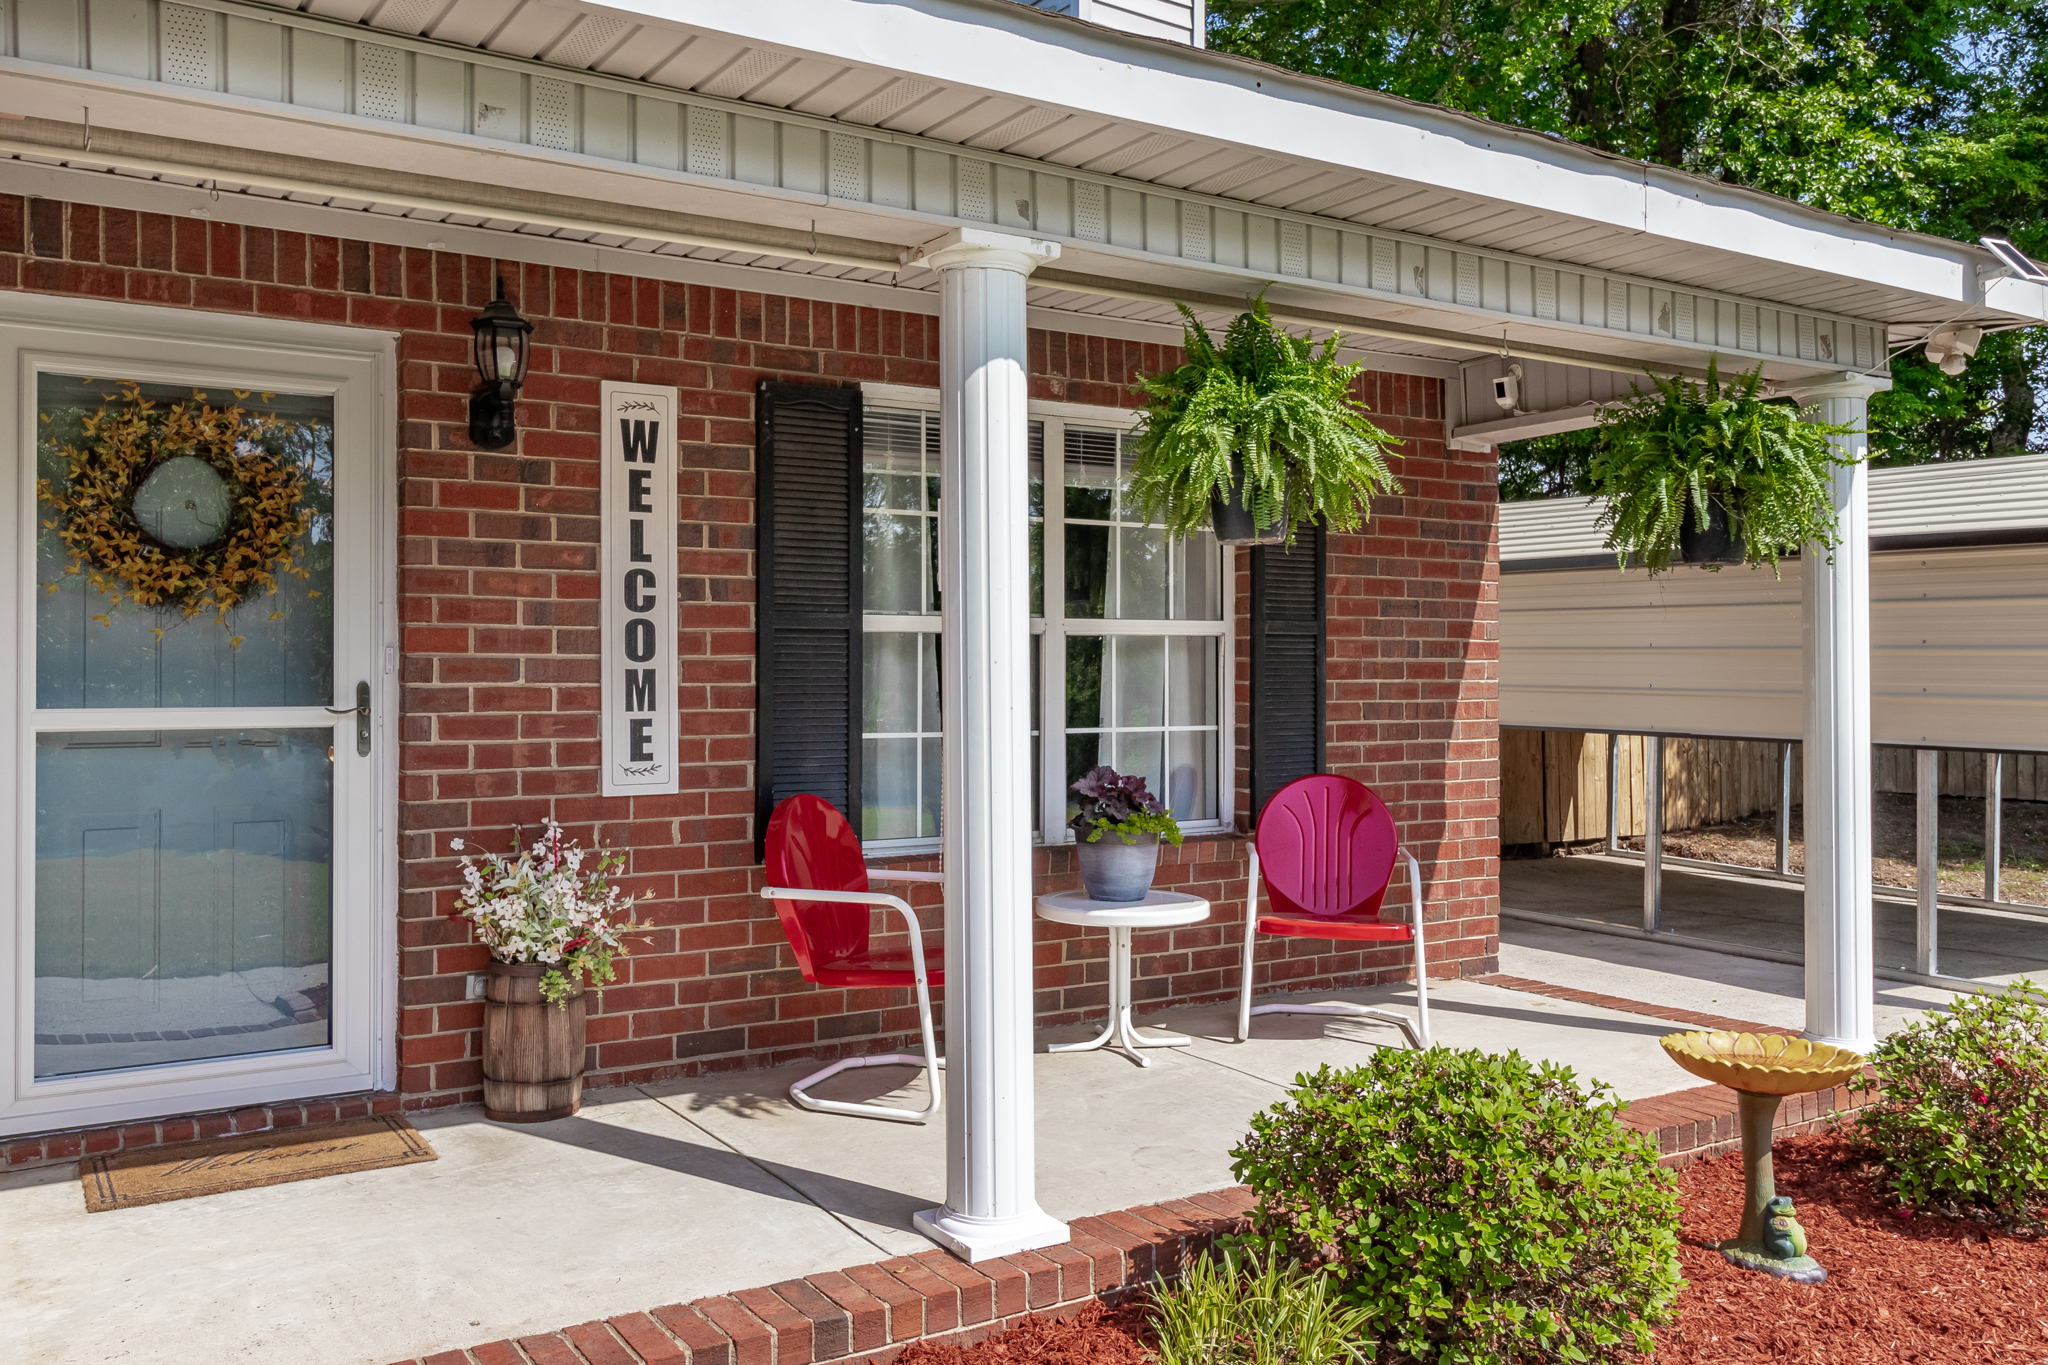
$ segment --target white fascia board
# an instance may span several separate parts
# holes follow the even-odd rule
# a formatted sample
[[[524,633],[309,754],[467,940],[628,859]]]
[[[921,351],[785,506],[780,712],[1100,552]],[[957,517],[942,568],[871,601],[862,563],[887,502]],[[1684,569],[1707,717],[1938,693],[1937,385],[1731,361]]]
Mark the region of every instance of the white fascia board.
[[[1660,238],[1970,305],[1984,301],[1974,270],[1991,258],[1964,245],[1864,224],[1770,196],[1607,155],[1550,137],[1174,44],[1154,42],[982,0],[895,0],[889,4],[804,0],[738,6],[727,0],[626,0],[608,7],[795,52],[805,52],[1237,146],[1550,212]],[[2048,319],[2048,300],[2003,290],[2023,317]],[[1279,136],[1249,139],[1246,131],[1263,129]]]

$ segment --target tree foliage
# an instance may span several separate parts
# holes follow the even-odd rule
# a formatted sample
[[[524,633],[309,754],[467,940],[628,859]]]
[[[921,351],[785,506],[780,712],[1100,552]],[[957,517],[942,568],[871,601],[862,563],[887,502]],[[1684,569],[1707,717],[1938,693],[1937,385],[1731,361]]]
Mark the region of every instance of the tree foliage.
[[[2048,256],[2048,7],[2037,0],[1405,0],[1210,0],[1210,45],[1302,71],[1519,125],[1629,158],[1660,163],[1884,224],[1966,240],[2002,231],[2036,257]],[[1893,358],[1894,390],[1872,402],[1871,432],[1879,464],[1968,459],[2048,447],[2048,337],[2039,331],[1990,335],[1961,376],[1943,376],[1916,347]],[[1600,436],[1593,432],[1544,438],[1502,451],[1504,497],[1586,492],[1586,463]]]

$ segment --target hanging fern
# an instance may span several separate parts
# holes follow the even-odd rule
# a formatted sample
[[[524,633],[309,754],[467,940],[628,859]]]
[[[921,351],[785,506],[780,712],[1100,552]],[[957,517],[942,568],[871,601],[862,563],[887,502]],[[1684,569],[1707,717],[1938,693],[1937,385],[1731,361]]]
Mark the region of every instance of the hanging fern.
[[[1261,530],[1284,525],[1291,544],[1295,529],[1319,519],[1332,530],[1356,530],[1369,516],[1372,497],[1401,490],[1387,462],[1396,439],[1375,425],[1351,390],[1364,365],[1338,362],[1336,334],[1319,343],[1284,333],[1274,323],[1262,294],[1215,341],[1186,304],[1177,305],[1186,321],[1185,362],[1171,371],[1137,377],[1136,389],[1147,401],[1136,441],[1132,493],[1147,520],[1162,521],[1174,537],[1189,537],[1209,526],[1212,498],[1239,493]]]
[[[1712,503],[1720,502],[1744,544],[1745,563],[1777,568],[1780,560],[1811,544],[1831,551],[1841,540],[1831,494],[1832,470],[1856,462],[1829,438],[1854,432],[1852,426],[1814,421],[1792,401],[1761,397],[1761,367],[1723,382],[1712,359],[1704,382],[1650,375],[1654,389],[1606,410],[1602,416],[1603,443],[1590,461],[1590,475],[1605,506],[1600,523],[1624,568],[1633,556],[1655,574],[1670,568],[1682,527],[1706,528]]]

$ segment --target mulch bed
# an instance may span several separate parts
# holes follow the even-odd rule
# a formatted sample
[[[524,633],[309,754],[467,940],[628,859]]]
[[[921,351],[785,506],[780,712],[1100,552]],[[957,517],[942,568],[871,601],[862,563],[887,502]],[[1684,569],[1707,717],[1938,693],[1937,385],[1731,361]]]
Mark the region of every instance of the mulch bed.
[[[1981,1227],[1922,1214],[1902,1219],[1842,1135],[1827,1133],[1779,1140],[1774,1159],[1778,1191],[1793,1198],[1813,1254],[1829,1271],[1829,1281],[1813,1288],[1793,1285],[1730,1265],[1711,1247],[1739,1224],[1743,1181],[1739,1156],[1721,1157],[1689,1168],[1679,1176],[1684,1207],[1681,1259],[1688,1286],[1681,1296],[1679,1322],[1660,1333],[1656,1365],[1747,1365],[1751,1362],[1812,1362],[1816,1365],[2040,1365],[2048,1360],[2048,1240],[2013,1238]]]
[[[1153,1359],[1143,1297],[1112,1307],[1092,1301],[1067,1318],[1037,1317],[978,1344],[963,1346],[916,1342],[895,1358],[894,1365],[1149,1365]]]
[[[1712,1247],[1739,1223],[1742,1192],[1741,1158],[1732,1155],[1696,1164],[1679,1175],[1684,1208],[1681,1257],[1688,1284],[1680,1297],[1678,1322],[1660,1332],[1654,1365],[2013,1365],[2048,1365],[2048,1239],[2024,1239],[1924,1214],[1902,1219],[1842,1136],[1826,1133],[1779,1140],[1774,1155],[1779,1192],[1792,1197],[1814,1253],[1831,1274],[1823,1286],[1798,1286],[1731,1266]],[[1147,1365],[1152,1356],[1142,1300],[1112,1308],[1093,1303],[1068,1319],[1036,1319],[972,1347],[915,1344],[897,1358],[897,1365]]]

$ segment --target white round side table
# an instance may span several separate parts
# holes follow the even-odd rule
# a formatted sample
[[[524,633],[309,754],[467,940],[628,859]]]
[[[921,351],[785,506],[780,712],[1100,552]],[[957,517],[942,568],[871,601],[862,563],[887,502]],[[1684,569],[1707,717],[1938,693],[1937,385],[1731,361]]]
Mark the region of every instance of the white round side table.
[[[1155,889],[1140,901],[1114,902],[1092,900],[1082,891],[1048,893],[1037,898],[1036,913],[1040,918],[1059,923],[1106,929],[1109,935],[1109,1016],[1102,1033],[1091,1041],[1048,1045],[1049,1053],[1108,1049],[1117,1050],[1138,1065],[1149,1067],[1151,1062],[1137,1048],[1189,1046],[1193,1039],[1177,1034],[1140,1035],[1133,1024],[1131,943],[1133,930],[1172,927],[1200,922],[1208,918],[1212,907],[1205,898]]]

